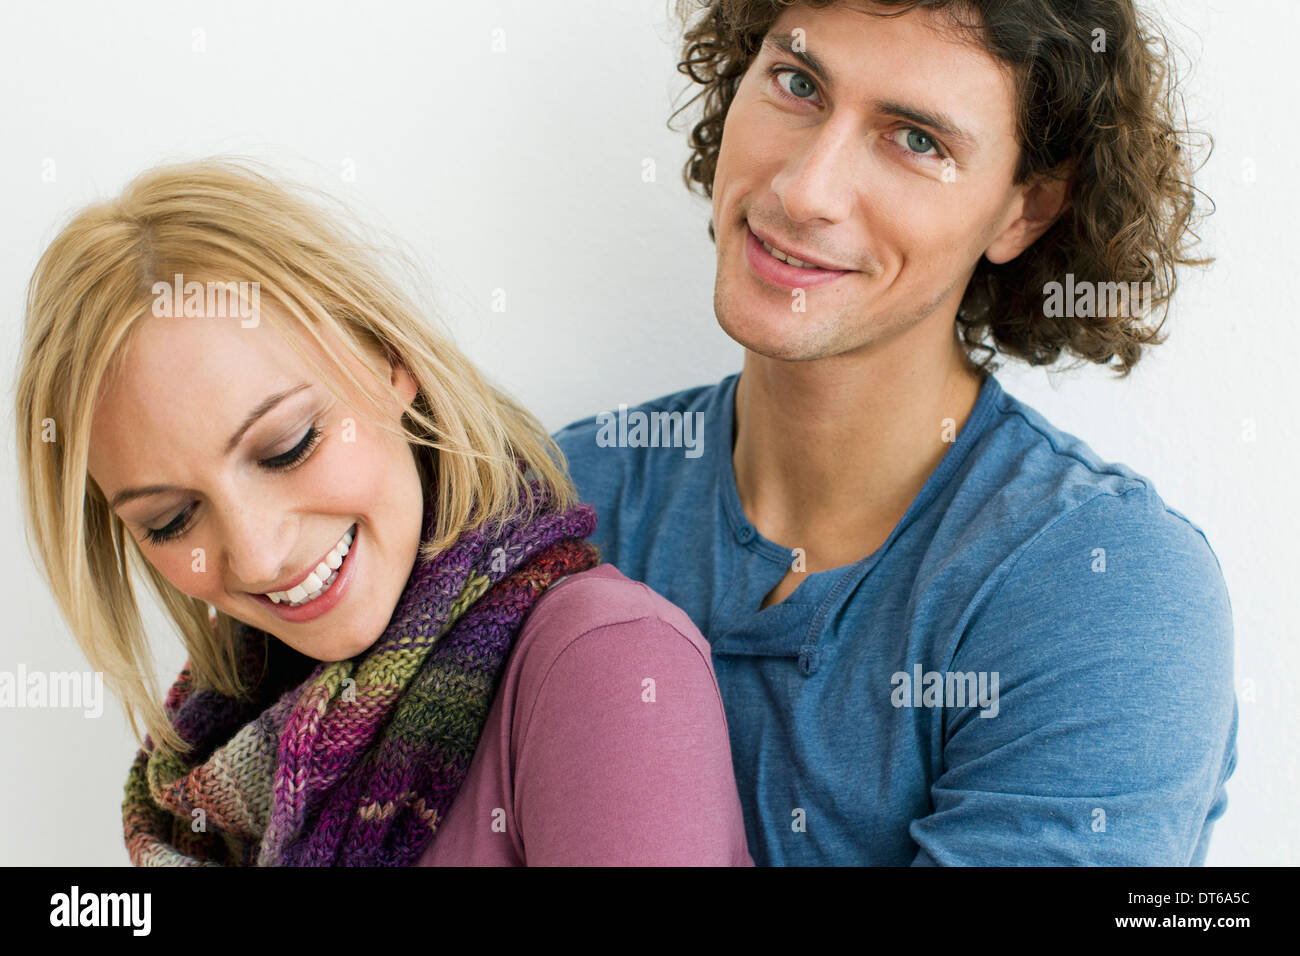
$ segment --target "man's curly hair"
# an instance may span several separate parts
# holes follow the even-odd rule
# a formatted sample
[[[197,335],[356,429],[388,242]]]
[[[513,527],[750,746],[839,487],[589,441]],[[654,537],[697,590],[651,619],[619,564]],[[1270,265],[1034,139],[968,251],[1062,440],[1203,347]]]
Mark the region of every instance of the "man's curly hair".
[[[1190,132],[1184,123],[1167,41],[1156,23],[1129,0],[879,0],[874,16],[897,16],[917,7],[944,11],[952,27],[1013,71],[1017,94],[1017,137],[1021,150],[1013,183],[1020,185],[1037,176],[1072,175],[1067,208],[1045,234],[1016,258],[999,265],[980,258],[957,314],[958,331],[971,362],[987,373],[995,371],[998,350],[1035,366],[1052,364],[1064,352],[1127,376],[1147,345],[1159,345],[1180,265],[1208,265],[1214,258],[1189,258],[1196,209]],[[741,81],[770,27],[785,8],[800,0],[677,0],[676,13],[685,30],[678,70],[702,87],[673,117],[703,97],[702,116],[689,132],[690,155],[682,172],[685,184],[710,198],[726,115]],[[1069,272],[1077,283],[1150,283],[1149,313],[1163,311],[1155,329],[1117,302],[1096,317],[1054,317],[1044,314],[1045,285],[1065,281]],[[811,8],[823,8],[842,0],[801,0]]]

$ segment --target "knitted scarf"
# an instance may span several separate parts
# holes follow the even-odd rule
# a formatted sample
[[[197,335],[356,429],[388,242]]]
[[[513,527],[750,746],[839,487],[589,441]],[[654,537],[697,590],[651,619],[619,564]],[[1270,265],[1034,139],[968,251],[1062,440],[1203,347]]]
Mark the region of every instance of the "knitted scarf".
[[[433,838],[466,775],[515,636],[536,601],[558,578],[599,564],[599,551],[585,539],[595,528],[594,510],[582,503],[563,513],[539,508],[531,522],[519,510],[498,530],[492,524],[465,534],[432,561],[417,560],[385,631],[369,649],[344,662],[316,662],[256,628],[238,623],[237,659],[241,677],[253,691],[251,701],[192,688],[189,661],[171,688],[165,704],[170,721],[193,748],[181,758],[155,748],[149,736],[130,768],[122,807],[127,850],[133,865],[333,866],[338,865],[405,866],[415,862]],[[433,508],[426,504],[422,541],[430,540]],[[532,481],[534,499],[544,504],[548,495]]]

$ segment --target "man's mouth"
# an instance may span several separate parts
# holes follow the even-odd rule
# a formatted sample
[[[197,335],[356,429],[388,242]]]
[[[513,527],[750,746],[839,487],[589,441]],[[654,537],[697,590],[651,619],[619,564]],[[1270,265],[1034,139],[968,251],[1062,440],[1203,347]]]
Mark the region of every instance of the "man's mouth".
[[[752,272],[760,278],[772,284],[789,289],[794,289],[818,285],[836,280],[855,271],[796,256],[756,234],[747,222],[745,231],[746,259]]]
[[[760,243],[765,250],[776,258],[789,264],[801,268],[816,269],[825,268],[812,263],[803,261],[787,254],[766,242],[760,239]]]

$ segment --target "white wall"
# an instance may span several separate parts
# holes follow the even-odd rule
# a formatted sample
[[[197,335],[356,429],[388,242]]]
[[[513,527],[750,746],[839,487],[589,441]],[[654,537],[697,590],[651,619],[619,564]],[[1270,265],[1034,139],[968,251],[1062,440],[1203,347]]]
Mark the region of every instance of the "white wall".
[[[6,9],[0,34],[1,308],[8,394],[17,358],[24,288],[39,253],[76,206],[115,192],[133,173],[158,162],[220,152],[254,155],[330,191],[406,243],[430,273],[443,317],[467,353],[554,429],[582,415],[718,379],[740,368],[741,349],[718,329],[712,314],[713,250],[705,231],[709,207],[680,183],[686,137],[665,127],[682,89],[667,0],[596,0],[350,3],[45,2]],[[999,375],[1005,387],[1098,451],[1152,478],[1163,498],[1204,528],[1224,567],[1235,613],[1241,752],[1227,811],[1212,840],[1209,864],[1300,863],[1300,829],[1295,810],[1298,705],[1291,481],[1297,465],[1293,357],[1300,349],[1287,287],[1297,268],[1292,236],[1300,201],[1292,170],[1298,135],[1289,98],[1300,9],[1285,0],[1177,0],[1175,35],[1197,65],[1186,90],[1193,123],[1213,131],[1217,146],[1198,183],[1219,205],[1202,233],[1218,265],[1183,277],[1169,343],[1154,351],[1123,384],[1094,369],[1063,377],[1011,365]],[[7,777],[0,804],[0,863],[122,865],[120,789],[136,744],[112,701],[98,721],[60,710],[0,710],[0,763]],[[0,638],[0,670],[78,670],[85,664],[22,542],[10,415],[4,416],[0,519],[13,544],[0,561],[0,604],[10,616]],[[165,619],[149,607],[163,687],[184,659]],[[491,295],[506,290],[507,312],[492,312]],[[641,181],[646,158],[656,162],[656,182]],[[492,52],[495,30],[504,31],[505,52]]]

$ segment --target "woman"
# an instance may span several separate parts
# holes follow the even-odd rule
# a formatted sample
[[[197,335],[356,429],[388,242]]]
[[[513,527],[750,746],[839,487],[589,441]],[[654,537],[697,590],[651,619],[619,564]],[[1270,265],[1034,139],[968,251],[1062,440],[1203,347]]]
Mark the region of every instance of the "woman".
[[[749,864],[723,712],[706,642],[682,611],[605,564],[589,541],[595,513],[577,502],[558,450],[535,418],[483,379],[373,264],[368,247],[341,220],[246,164],[204,160],[146,171],[115,200],[82,210],[42,255],[30,284],[17,399],[20,466],[29,530],[59,605],[87,656],[121,700],[142,747],[128,773],[123,813],[128,854],[135,865]],[[128,567],[134,560],[179,628],[189,659],[164,702],[157,701]]]

